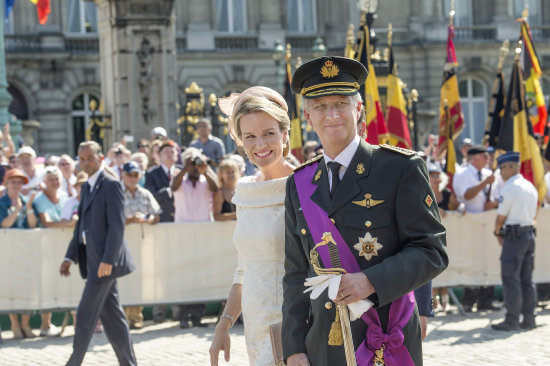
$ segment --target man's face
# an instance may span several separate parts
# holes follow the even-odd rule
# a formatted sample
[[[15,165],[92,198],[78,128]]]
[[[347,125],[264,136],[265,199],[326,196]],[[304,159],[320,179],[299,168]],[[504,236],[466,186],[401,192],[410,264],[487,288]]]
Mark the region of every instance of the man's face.
[[[333,95],[318,98],[308,101],[304,113],[307,120],[319,136],[323,146],[332,146],[338,149],[346,147],[353,139],[357,133],[357,129],[356,125],[359,115],[361,104],[354,101],[352,97],[346,96]]]
[[[58,164],[59,169],[60,169],[64,176],[70,176],[74,171],[74,169],[71,163],[66,160],[67,159],[61,158]]]
[[[488,163],[489,157],[488,153],[480,153],[478,154],[472,155],[471,159],[471,163],[476,169],[481,170],[481,169],[486,167]]]
[[[94,153],[92,149],[88,147],[82,147],[78,149],[79,162],[80,166],[83,171],[90,176],[94,174],[100,168],[103,157],[98,155]]]
[[[518,164],[516,163],[511,162],[507,162],[499,165],[500,173],[503,180],[506,181],[511,177],[517,173],[518,169]]]
[[[174,147],[170,146],[165,146],[160,152],[159,154],[162,165],[163,164],[168,167],[171,167],[177,160],[177,151]]]
[[[124,185],[129,188],[134,189],[136,188],[139,182],[140,177],[140,173],[138,172],[129,172],[123,171],[122,173],[122,177]]]
[[[198,123],[197,124],[197,129],[199,136],[203,138],[207,138],[210,135],[211,131],[211,127],[208,123],[204,122],[200,122]]]

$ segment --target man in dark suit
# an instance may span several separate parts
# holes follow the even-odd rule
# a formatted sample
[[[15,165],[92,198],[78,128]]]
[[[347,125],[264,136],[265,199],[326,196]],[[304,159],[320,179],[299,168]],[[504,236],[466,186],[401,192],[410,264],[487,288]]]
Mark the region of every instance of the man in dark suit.
[[[160,222],[174,222],[174,201],[170,186],[176,174],[176,164],[178,157],[178,145],[172,140],[165,140],[160,147],[158,152],[160,159],[160,165],[149,169],[145,175],[145,183],[144,187],[150,191],[160,206],[162,210],[160,217]],[[167,309],[165,305],[155,305],[153,308],[153,320],[158,323],[163,322],[165,318],[166,311]],[[173,305],[172,309],[173,313],[177,312],[178,307]],[[173,314],[174,319],[177,319],[177,314]]]
[[[67,365],[81,365],[98,319],[101,319],[105,332],[114,350],[120,365],[137,365],[124,311],[120,305],[116,279],[133,271],[135,266],[131,258],[127,244],[123,238],[125,225],[124,206],[124,196],[122,186],[117,180],[105,173],[102,164],[103,157],[100,145],[92,141],[80,143],[78,151],[79,161],[82,170],[89,175],[88,181],[82,187],[81,200],[78,211],[78,220],[64,260],[60,268],[61,276],[68,276],[71,262],[78,263],[82,277],[87,279],[80,303],[77,310],[77,320],[73,345],[73,352]]]
[[[345,344],[346,337],[341,330],[336,309],[361,300],[370,300],[373,308],[351,323],[352,345],[358,360],[363,357],[362,362],[384,362],[388,365],[422,365],[421,336],[417,309],[411,292],[433,278],[447,267],[448,260],[445,250],[445,230],[441,223],[425,164],[414,152],[389,146],[371,146],[357,136],[356,127],[362,102],[358,91],[368,72],[360,62],[340,57],[321,57],[303,65],[293,74],[292,85],[293,91],[305,97],[305,117],[318,135],[324,148],[324,154],[300,166],[287,181],[285,264],[282,339],[284,356],[289,366],[313,366],[346,365]],[[334,268],[349,269],[341,276],[336,295],[332,301],[325,291],[315,299],[303,293],[305,280],[329,268],[332,273],[343,273]],[[321,220],[310,220],[312,211]],[[328,248],[323,257],[320,245]],[[396,353],[404,358],[395,362]],[[391,307],[395,303],[407,311],[399,311],[400,307]],[[329,231],[335,239],[324,236]],[[395,337],[403,337],[397,343]],[[348,270],[355,265],[356,271]],[[324,233],[321,239],[317,233]]]
[[[174,209],[173,196],[171,193],[170,186],[171,182],[175,175],[176,162],[178,157],[177,144],[172,140],[166,140],[160,147],[158,152],[161,164],[158,166],[150,168],[145,175],[145,188],[151,192],[161,207],[162,211],[160,218],[160,222],[174,222]]]

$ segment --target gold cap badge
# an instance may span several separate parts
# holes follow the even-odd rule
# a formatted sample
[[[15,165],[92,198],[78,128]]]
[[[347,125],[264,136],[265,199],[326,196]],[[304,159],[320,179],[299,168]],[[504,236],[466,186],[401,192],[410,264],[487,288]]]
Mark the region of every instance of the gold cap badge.
[[[339,71],[340,71],[337,65],[331,60],[326,60],[323,65],[320,71],[321,74],[323,78],[333,78],[339,75]]]

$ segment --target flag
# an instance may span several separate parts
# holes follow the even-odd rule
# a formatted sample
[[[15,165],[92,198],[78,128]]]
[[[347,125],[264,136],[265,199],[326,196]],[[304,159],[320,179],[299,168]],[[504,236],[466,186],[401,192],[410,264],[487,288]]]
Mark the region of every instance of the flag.
[[[355,59],[363,64],[368,69],[368,75],[365,83],[360,87],[360,92],[363,97],[366,117],[367,135],[366,141],[371,144],[377,145],[378,144],[387,143],[389,138],[389,133],[382,110],[378,88],[376,78],[375,69],[370,61],[369,48],[370,50],[369,39],[369,32],[365,21],[360,27],[360,37],[358,41],[359,46],[355,55]]]
[[[406,103],[403,93],[403,87],[401,79],[398,78],[397,71],[397,66],[394,62],[393,48],[390,45],[389,50],[389,72],[387,82],[387,120],[390,144],[396,146],[408,149],[412,149],[412,145],[408,123]]]
[[[353,59],[355,54],[354,46],[355,44],[354,25],[350,24],[348,27],[347,35],[346,40],[346,46],[344,51],[344,55],[345,57]]]
[[[529,118],[525,100],[525,92],[523,82],[523,78],[518,59],[514,64],[512,75],[507,95],[505,112],[503,122],[501,128],[498,147],[504,151],[512,150],[520,153],[521,174],[529,181],[534,184],[538,191],[539,203],[542,203],[546,194],[546,186],[544,178],[544,169],[539,147],[534,136],[534,130]]]
[[[520,62],[523,72],[523,77],[525,81],[525,91],[527,107],[529,111],[530,119],[533,126],[534,133],[543,135],[547,120],[547,112],[542,89],[540,84],[540,80],[542,73],[538,59],[532,39],[531,33],[527,22],[524,17],[520,22],[521,26],[520,40],[522,41],[522,49]]]
[[[465,126],[460,100],[457,77],[455,68],[458,64],[456,57],[453,40],[454,36],[454,28],[451,23],[448,28],[447,57],[443,75],[443,81],[440,93],[439,130],[439,151],[443,152],[447,144],[448,126],[447,119],[452,121],[453,140],[461,133]],[[449,112],[445,113],[445,99],[448,104]]]
[[[38,18],[40,24],[42,25],[46,24],[51,9],[50,8],[50,0],[28,0],[30,1],[34,4],[36,5]]]
[[[497,149],[499,133],[505,110],[504,76],[501,70],[499,70],[496,76],[495,85],[493,92],[491,104],[494,107],[489,112],[487,128],[485,134],[485,138],[489,145]]]
[[[15,0],[5,0],[5,19],[7,20],[11,11],[13,8]]]
[[[448,176],[449,180],[447,186],[449,189],[453,190],[452,183],[456,169],[457,162],[455,148],[453,140],[453,124],[449,115],[450,111],[446,101],[444,101],[444,111],[445,109],[447,127],[446,129],[447,133],[446,137],[446,147],[447,145],[446,153],[445,172]]]
[[[288,112],[291,123],[289,140],[291,152],[298,160],[302,161],[302,153],[303,139],[300,115],[297,101],[297,97],[293,92],[291,88],[291,78],[292,74],[291,69],[291,61],[290,46],[287,45],[286,61],[284,85],[284,97],[288,106]]]

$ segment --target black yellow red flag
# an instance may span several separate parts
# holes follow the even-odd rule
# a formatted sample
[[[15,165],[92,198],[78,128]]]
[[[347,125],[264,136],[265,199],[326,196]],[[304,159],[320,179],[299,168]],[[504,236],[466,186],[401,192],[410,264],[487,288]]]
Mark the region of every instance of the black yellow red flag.
[[[390,144],[396,146],[408,149],[412,149],[412,145],[408,123],[406,102],[403,93],[403,83],[398,76],[397,70],[397,66],[395,62],[393,51],[393,48],[390,44],[389,49],[389,73],[387,79],[387,93],[386,100],[387,104],[386,111],[388,128],[389,132]]]

